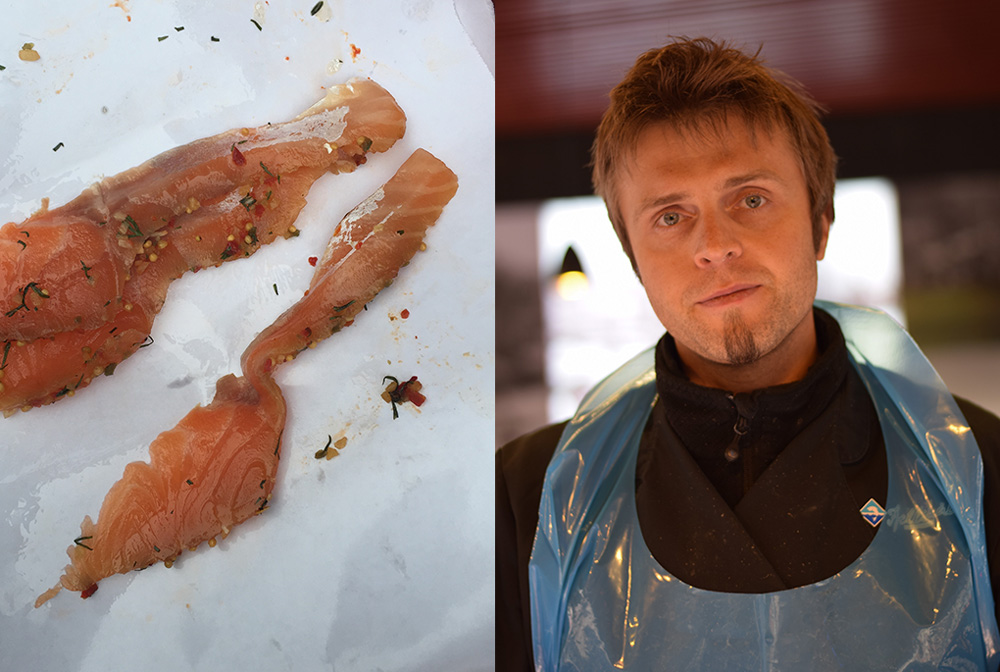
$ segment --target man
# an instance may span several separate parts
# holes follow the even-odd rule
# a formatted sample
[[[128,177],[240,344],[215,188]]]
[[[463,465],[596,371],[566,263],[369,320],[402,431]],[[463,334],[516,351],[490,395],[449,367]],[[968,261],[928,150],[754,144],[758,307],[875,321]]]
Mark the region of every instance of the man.
[[[916,666],[996,670],[998,641],[991,585],[1000,585],[1000,420],[970,402],[950,396],[906,334],[879,313],[815,302],[817,268],[833,221],[835,158],[811,99],[754,57],[706,40],[684,40],[642,55],[612,95],[593,148],[595,190],[605,199],[613,225],[667,333],[652,351],[635,359],[592,391],[572,420],[512,441],[497,452],[497,620],[499,667],[504,670],[705,669],[901,669]]]

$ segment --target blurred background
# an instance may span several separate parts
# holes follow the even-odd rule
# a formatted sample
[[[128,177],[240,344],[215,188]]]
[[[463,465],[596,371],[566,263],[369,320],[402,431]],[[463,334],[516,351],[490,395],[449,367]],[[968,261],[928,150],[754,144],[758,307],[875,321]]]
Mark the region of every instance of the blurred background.
[[[996,47],[1000,5],[996,0],[671,0],[509,0],[496,4],[496,152],[497,445],[571,413],[585,390],[637,352],[653,344],[662,332],[608,222],[602,202],[590,196],[589,148],[609,92],[643,51],[665,44],[672,35],[720,39],[761,54],[767,63],[801,81],[829,112],[824,121],[840,160],[834,225],[827,257],[820,265],[819,298],[881,307],[907,327],[952,391],[1000,414],[1000,50]]]

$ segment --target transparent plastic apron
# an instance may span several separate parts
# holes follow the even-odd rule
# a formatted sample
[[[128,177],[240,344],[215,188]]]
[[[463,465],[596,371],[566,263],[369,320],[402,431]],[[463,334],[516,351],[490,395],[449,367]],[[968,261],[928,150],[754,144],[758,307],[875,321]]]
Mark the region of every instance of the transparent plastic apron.
[[[833,577],[799,588],[763,594],[722,593],[690,587],[669,574],[654,560],[640,533],[635,504],[635,470],[639,439],[656,397],[651,349],[627,364],[591,391],[566,429],[546,473],[537,531],[529,571],[535,669],[590,672],[613,669],[654,670],[995,670],[998,664],[997,631],[986,559],[981,507],[982,470],[978,448],[956,403],[914,343],[891,319],[878,311],[817,302],[840,322],[851,358],[877,408],[885,440],[889,470],[886,514],[872,543],[857,560]]]

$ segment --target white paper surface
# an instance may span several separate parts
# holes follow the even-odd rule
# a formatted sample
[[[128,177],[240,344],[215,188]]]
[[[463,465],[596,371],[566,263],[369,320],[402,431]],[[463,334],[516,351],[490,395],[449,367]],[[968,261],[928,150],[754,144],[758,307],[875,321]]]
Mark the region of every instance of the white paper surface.
[[[297,223],[301,236],[267,245],[253,256],[176,280],[152,332],[154,342],[72,398],[0,421],[0,668],[12,670],[492,670],[494,660],[492,471],[494,412],[494,301],[493,286],[494,114],[492,15],[488,0],[462,0],[462,19],[452,0],[331,0],[313,17],[314,0],[300,2],[67,0],[7,7],[0,33],[0,221],[21,221],[49,197],[56,208],[93,182],[136,165],[165,150],[228,129],[290,119],[323,96],[325,87],[356,76],[371,77],[391,92],[409,117],[405,138],[349,175],[326,175],[314,185]],[[306,260],[321,255],[338,219],[390,177],[416,147],[424,147],[446,162],[459,177],[459,189],[415,259],[352,325],[280,369],[277,377],[289,406],[279,478],[269,511],[238,527],[215,547],[184,553],[175,565],[106,578],[89,600],[66,590],[38,610],[32,602],[57,581],[84,514],[96,517],[105,494],[129,461],[147,459],[148,444],[196,405],[210,402],[217,378],[239,370],[238,357],[255,335],[303,294],[314,270]],[[420,409],[404,404],[396,421],[380,397],[382,376],[419,376],[428,400]],[[349,439],[341,455],[329,461],[313,459],[330,435]],[[21,62],[17,50],[32,41],[42,60]]]

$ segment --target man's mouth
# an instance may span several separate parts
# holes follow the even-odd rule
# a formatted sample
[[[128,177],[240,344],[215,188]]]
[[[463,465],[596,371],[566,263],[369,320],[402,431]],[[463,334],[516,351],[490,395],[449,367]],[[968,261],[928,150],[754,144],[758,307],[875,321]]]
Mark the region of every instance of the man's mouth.
[[[711,307],[729,305],[750,297],[760,286],[756,284],[741,283],[728,286],[712,293],[697,302],[700,306]]]

